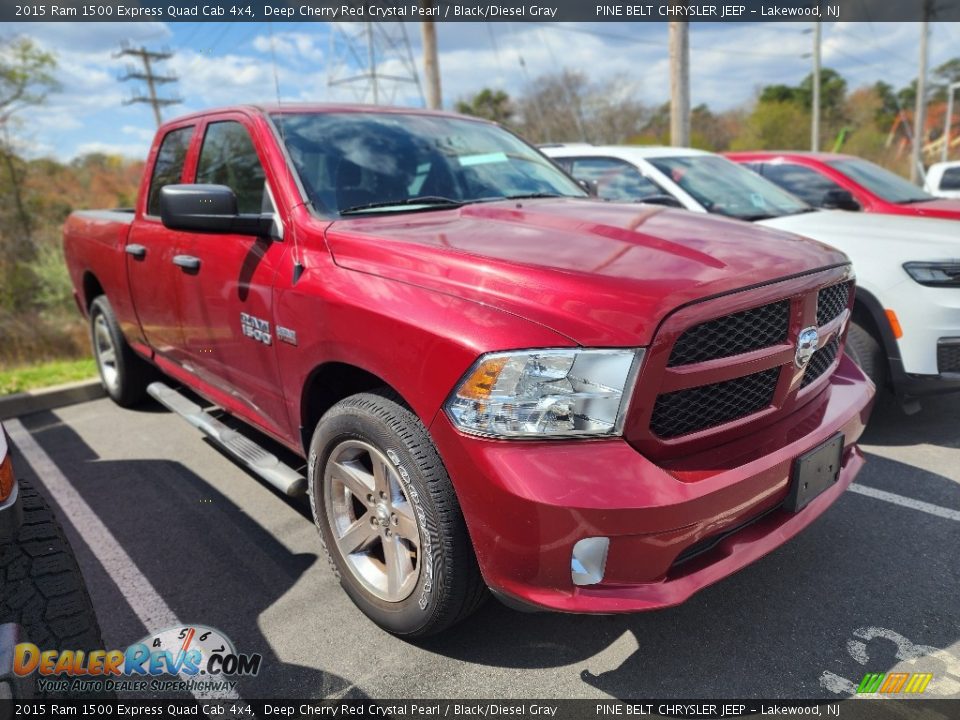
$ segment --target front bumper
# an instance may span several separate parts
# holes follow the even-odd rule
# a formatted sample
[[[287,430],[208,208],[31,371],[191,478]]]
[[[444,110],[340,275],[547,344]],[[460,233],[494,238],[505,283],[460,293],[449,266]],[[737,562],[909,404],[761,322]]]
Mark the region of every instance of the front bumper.
[[[843,493],[865,461],[855,444],[864,429],[875,389],[850,360],[844,357],[823,393],[799,411],[759,432],[659,468],[621,439],[569,442],[490,441],[459,433],[441,412],[429,428],[456,488],[485,582],[499,595],[524,605],[569,612],[608,613],[648,610],[674,605],[770,552],[809,525]],[[845,437],[839,481],[796,514],[779,509],[787,494],[793,460],[839,432]],[[603,580],[594,586],[574,586],[571,576],[571,553],[576,542],[587,537],[610,537]]]
[[[0,503],[0,543],[13,540],[16,536],[22,521],[22,509],[18,483],[14,481],[11,493],[6,500]]]
[[[937,391],[937,384],[942,389],[960,380],[960,373],[949,373],[940,368],[938,360],[938,351],[941,341],[960,337],[960,289],[927,287],[906,279],[884,294],[884,308],[895,311],[904,335],[896,341],[903,372],[909,385],[911,376],[918,378],[910,389],[904,387],[902,392],[913,394],[926,394]],[[893,368],[896,383],[897,368]]]

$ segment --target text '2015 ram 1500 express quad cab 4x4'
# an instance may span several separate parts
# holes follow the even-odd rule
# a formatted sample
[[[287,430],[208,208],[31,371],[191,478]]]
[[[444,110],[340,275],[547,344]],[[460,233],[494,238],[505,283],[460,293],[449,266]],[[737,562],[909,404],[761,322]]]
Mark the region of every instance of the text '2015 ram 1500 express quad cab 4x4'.
[[[842,493],[864,462],[856,446],[872,402],[873,386],[843,353],[855,280],[842,252],[786,233],[651,205],[617,205],[597,201],[537,151],[497,125],[456,116],[403,109],[286,106],[207,111],[166,123],[157,134],[134,212],[74,212],[65,228],[66,255],[80,307],[90,318],[94,348],[107,392],[123,406],[134,403],[147,391],[214,437],[255,471],[289,494],[307,491],[324,546],[346,592],[367,615],[391,632],[412,637],[438,631],[469,614],[489,589],[510,604],[574,612],[624,612],[671,606],[767,553],[806,527]],[[305,479],[171,387],[183,385],[307,458]],[[169,380],[150,383],[156,368]]]

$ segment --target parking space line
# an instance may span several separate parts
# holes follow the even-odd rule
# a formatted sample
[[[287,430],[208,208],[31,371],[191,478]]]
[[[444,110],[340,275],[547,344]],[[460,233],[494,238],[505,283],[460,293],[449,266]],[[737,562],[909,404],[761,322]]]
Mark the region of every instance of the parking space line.
[[[955,510],[928,503],[911,498],[892,493],[855,483],[849,486],[849,490],[856,493],[902,506],[921,511],[943,518],[960,522],[960,511]]]
[[[92,553],[116,584],[133,611],[150,633],[183,624],[110,531],[18,419],[4,421],[7,433],[35,474],[89,547]],[[212,693],[191,692],[198,699],[222,698],[227,699],[240,699],[235,690]],[[180,676],[186,681],[192,678]]]

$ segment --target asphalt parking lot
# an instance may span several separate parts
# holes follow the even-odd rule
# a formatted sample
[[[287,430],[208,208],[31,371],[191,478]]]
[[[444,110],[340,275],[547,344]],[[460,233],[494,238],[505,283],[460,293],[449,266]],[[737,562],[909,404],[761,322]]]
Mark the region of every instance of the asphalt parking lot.
[[[181,419],[153,404],[135,411],[122,410],[105,399],[8,420],[19,475],[39,482],[60,512],[90,588],[108,648],[123,647],[164,626],[196,622],[222,629],[241,651],[264,655],[260,676],[240,681],[241,697],[504,698],[614,697],[623,698],[839,698],[849,696],[866,672],[933,672],[927,697],[960,697],[960,397],[929,400],[919,414],[908,417],[888,404],[877,409],[862,444],[869,462],[850,492],[803,534],[743,572],[705,590],[677,609],[626,616],[576,616],[517,613],[492,600],[465,624],[440,637],[412,644],[383,633],[350,604],[323,558],[306,501],[288,501],[219,452]]]

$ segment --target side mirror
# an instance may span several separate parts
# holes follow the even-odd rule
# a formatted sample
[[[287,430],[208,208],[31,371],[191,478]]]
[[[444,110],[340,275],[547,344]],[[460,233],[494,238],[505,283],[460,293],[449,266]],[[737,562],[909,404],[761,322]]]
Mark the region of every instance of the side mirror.
[[[824,209],[837,209],[842,210],[857,211],[861,210],[861,206],[849,191],[840,189],[835,189],[826,191],[820,203],[820,207]]]
[[[249,235],[267,238],[273,234],[273,216],[269,214],[239,214],[237,197],[228,186],[205,184],[175,184],[162,187],[160,193],[160,217],[164,226],[171,229],[185,231]]]
[[[638,198],[636,202],[648,204],[652,204],[683,209],[683,206],[681,202],[673,196],[665,194],[655,194]]]
[[[599,188],[598,181],[594,180],[577,179],[577,183],[592,197],[599,197]]]

